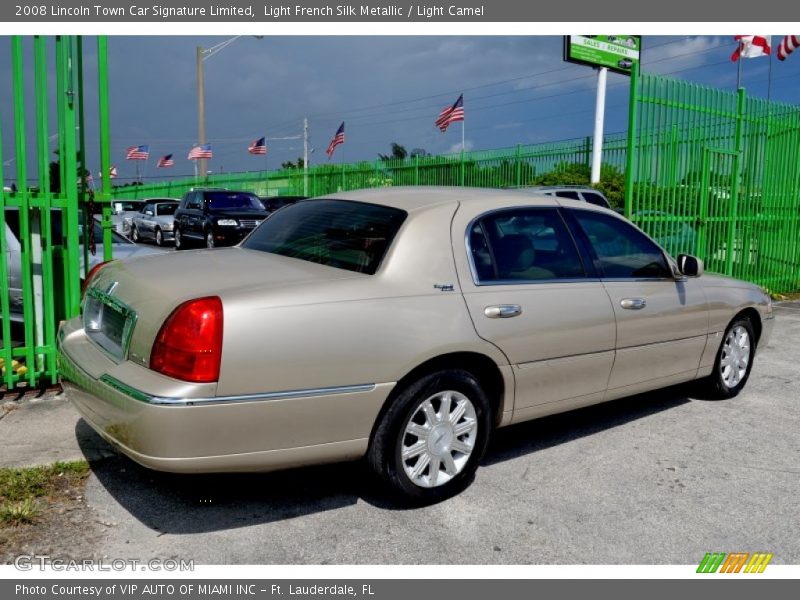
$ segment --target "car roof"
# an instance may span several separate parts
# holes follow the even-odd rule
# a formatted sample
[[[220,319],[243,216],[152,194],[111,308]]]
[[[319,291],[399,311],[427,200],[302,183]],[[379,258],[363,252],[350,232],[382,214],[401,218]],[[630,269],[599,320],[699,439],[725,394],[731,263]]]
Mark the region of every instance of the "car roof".
[[[350,200],[398,208],[411,213],[450,203],[456,203],[473,208],[490,201],[505,200],[512,204],[516,203],[540,206],[559,206],[588,209],[614,213],[608,209],[577,200],[573,200],[538,194],[533,190],[459,187],[455,186],[396,186],[339,192],[321,197],[314,200],[331,199]]]

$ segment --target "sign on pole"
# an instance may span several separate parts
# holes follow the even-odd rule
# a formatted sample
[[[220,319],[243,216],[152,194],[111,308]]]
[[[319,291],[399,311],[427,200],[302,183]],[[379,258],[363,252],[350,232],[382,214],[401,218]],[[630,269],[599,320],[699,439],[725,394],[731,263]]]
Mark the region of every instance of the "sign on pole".
[[[641,45],[641,36],[635,35],[575,35],[571,36],[564,36],[564,61],[596,67],[605,67],[612,71],[625,75],[630,75],[633,64],[640,61]]]

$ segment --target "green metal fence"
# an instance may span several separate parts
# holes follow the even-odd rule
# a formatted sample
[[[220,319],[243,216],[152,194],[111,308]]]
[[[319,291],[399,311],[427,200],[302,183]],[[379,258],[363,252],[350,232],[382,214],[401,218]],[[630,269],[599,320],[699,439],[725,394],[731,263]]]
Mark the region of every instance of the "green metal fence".
[[[59,320],[77,315],[80,307],[81,256],[81,213],[88,204],[89,194],[79,175],[86,172],[83,103],[83,39],[72,36],[57,36],[51,43],[44,37],[23,38],[16,36],[9,40],[12,66],[12,80],[2,84],[12,90],[14,126],[11,158],[2,156],[4,132],[0,131],[0,164],[5,159],[14,166],[14,175],[8,183],[0,172],[0,316],[2,322],[0,340],[0,388],[54,384],[57,379],[55,335]],[[100,106],[101,161],[106,172],[110,162],[109,148],[106,39],[101,37],[97,40],[98,84]],[[35,123],[35,135],[29,137],[26,94],[28,78],[33,79]],[[105,259],[111,259],[109,206],[107,201],[103,210]],[[49,111],[54,92],[57,129],[51,136]],[[96,200],[101,203],[111,197],[110,181],[106,181]],[[51,178],[50,160],[56,156],[59,163]],[[30,161],[36,164],[35,177],[29,178]],[[92,217],[83,216],[84,229]]]
[[[202,185],[233,188],[250,191],[262,196],[279,195],[304,195],[317,196],[345,190],[404,185],[438,185],[488,187],[515,187],[533,183],[538,176],[576,164],[586,166],[587,178],[592,148],[591,137],[531,145],[520,145],[503,149],[432,156],[417,156],[405,159],[365,161],[357,163],[316,165],[309,168],[307,174],[301,169],[289,169],[278,171],[237,173],[209,175]],[[113,191],[118,198],[179,197],[199,183],[194,177],[150,184],[118,187]],[[605,164],[613,165],[622,170],[625,163],[626,137],[623,133],[606,136],[604,144]]]
[[[634,150],[627,155],[625,215],[663,243],[671,253],[687,252],[703,258],[708,270],[755,282],[774,292],[794,291],[800,288],[800,107],[747,97],[745,90],[727,91],[634,71],[631,83],[631,106],[627,146]]]

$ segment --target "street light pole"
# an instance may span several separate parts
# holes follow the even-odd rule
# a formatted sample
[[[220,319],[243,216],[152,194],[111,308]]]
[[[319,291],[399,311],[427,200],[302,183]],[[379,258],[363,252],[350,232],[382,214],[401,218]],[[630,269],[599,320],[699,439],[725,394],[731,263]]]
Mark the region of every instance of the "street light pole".
[[[238,35],[228,39],[209,48],[204,48],[200,46],[196,46],[196,68],[197,90],[198,116],[198,145],[206,144],[205,113],[204,86],[204,61],[210,58],[243,36]],[[202,158],[195,160],[195,165],[204,181],[207,176],[207,159]],[[258,39],[263,39],[264,36],[252,36]]]
[[[200,46],[196,46],[196,53],[197,98],[198,110],[198,142],[201,146],[206,143],[205,118],[204,81],[204,49]],[[207,159],[201,158],[196,161],[199,173],[201,174],[204,180],[207,173]]]

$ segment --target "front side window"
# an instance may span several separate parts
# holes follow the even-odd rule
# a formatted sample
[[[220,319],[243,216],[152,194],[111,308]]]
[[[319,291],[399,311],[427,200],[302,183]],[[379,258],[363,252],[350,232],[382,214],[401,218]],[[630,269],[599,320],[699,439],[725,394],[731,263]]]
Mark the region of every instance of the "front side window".
[[[343,200],[316,200],[290,205],[276,212],[252,233],[242,244],[243,248],[290,257],[370,275],[375,273],[407,215],[406,211],[386,206]]]
[[[543,280],[584,278],[585,273],[573,240],[556,208],[519,208],[495,212],[478,219],[471,227],[469,234],[470,251],[476,277],[480,283],[503,282],[521,282]]]
[[[606,278],[671,278],[671,272],[661,249],[636,228],[621,219],[602,213],[576,209],[573,213],[580,227],[587,238],[595,256],[593,258],[597,270]]]

